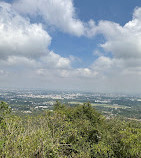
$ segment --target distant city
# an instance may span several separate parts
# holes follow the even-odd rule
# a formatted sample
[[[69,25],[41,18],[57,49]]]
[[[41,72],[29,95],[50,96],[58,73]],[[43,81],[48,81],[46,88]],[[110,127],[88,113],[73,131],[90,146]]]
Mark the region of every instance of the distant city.
[[[67,104],[71,106],[75,106],[89,102],[90,102],[93,107],[106,116],[107,119],[113,117],[119,116],[124,117],[126,117],[130,119],[135,119],[140,120],[141,118],[141,97],[139,96],[134,96],[114,94],[97,93],[87,92],[59,91],[39,90],[25,90],[13,89],[15,90],[7,89],[0,89],[0,101],[2,101],[7,102],[10,106],[12,110],[12,112],[19,113],[27,114],[39,112],[43,110],[53,110],[53,105],[57,102],[55,101],[59,101],[62,103]]]

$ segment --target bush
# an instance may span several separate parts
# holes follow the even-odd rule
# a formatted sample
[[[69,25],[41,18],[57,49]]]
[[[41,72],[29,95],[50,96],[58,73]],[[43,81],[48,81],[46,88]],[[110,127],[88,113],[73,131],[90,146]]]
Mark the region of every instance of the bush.
[[[7,117],[6,116],[10,111],[9,106],[5,103],[1,101],[0,108],[1,118],[1,122],[5,122],[6,127],[4,128],[0,125],[0,157],[4,157],[7,158],[12,157],[17,158],[21,157],[42,158],[103,158],[137,158],[141,157],[141,151],[140,153],[141,143],[141,127],[140,123],[128,121],[123,121],[115,119],[107,120],[99,113],[88,103],[74,107],[67,106],[57,102],[55,106],[54,111],[45,111],[42,115],[36,116],[22,117],[14,115]]]

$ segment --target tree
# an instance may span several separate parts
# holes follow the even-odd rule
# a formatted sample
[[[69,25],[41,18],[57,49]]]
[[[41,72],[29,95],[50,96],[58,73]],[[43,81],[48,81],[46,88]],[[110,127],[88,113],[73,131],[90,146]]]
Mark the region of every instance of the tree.
[[[0,101],[0,124],[5,117],[7,113],[8,115],[11,111],[11,109],[8,104],[2,101],[1,103]]]

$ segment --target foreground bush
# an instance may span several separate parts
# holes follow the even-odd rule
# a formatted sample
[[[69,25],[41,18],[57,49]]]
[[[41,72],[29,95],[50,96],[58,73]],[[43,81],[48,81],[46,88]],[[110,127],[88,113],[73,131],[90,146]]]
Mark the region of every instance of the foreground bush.
[[[55,105],[54,111],[47,111],[39,116],[23,117],[12,115],[13,114],[6,116],[6,112],[3,116],[0,127],[0,157],[5,158],[70,158],[133,158],[141,158],[141,128],[140,123],[127,121],[127,122],[114,119],[115,120],[107,120],[93,108],[91,106],[89,103],[81,105],[75,107],[71,107],[63,105],[58,102]],[[9,111],[9,108],[7,107],[4,112]]]

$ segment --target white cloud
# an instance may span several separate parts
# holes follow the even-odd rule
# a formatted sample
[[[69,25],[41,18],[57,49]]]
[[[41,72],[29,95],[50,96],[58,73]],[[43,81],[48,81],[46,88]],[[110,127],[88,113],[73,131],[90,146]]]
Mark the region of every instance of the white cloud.
[[[113,60],[107,57],[102,56],[100,57],[96,60],[92,66],[92,70],[93,69],[99,72],[99,71],[103,71],[103,70],[111,68],[112,64],[113,64]]]
[[[12,55],[13,56],[17,55],[18,56],[25,56],[31,58],[37,58],[47,53],[48,49],[47,49],[51,41],[51,38],[46,31],[44,31],[41,24],[32,24],[26,19],[22,17],[16,12],[13,10],[10,4],[4,3],[1,2],[0,5],[0,59],[2,59],[7,58],[7,57]]]
[[[71,62],[70,59],[64,58],[57,54],[49,50],[48,49],[48,45],[49,46],[51,42],[51,38],[47,32],[43,29],[41,24],[31,24],[29,20],[21,16],[15,11],[14,10],[10,4],[2,2],[0,2],[0,56],[1,64],[14,65],[20,65],[31,66],[35,67],[35,65],[41,66],[49,68],[49,67],[54,68],[66,68],[70,67]]]
[[[84,27],[82,22],[76,17],[75,8],[74,8],[72,0],[16,0],[14,4],[13,5],[15,9],[19,12],[23,14],[29,15],[33,17],[39,16],[43,18],[45,22],[49,25],[53,25],[65,32],[79,36],[83,35],[84,31]]]
[[[103,56],[103,53],[97,49],[93,51],[93,55],[96,56],[101,57],[99,56]]]
[[[141,8],[136,8],[133,15],[133,19],[124,25],[123,27],[118,24],[112,22],[106,21],[101,21],[98,26],[98,30],[103,33],[106,39],[106,42],[100,46],[103,47],[105,51],[108,51],[112,53],[114,57],[115,58],[119,58],[127,60],[130,59],[134,59],[141,58],[141,17]]]
[[[64,68],[66,68],[64,69],[70,68],[71,61],[67,58],[61,57],[61,56],[57,54],[52,51],[50,51],[47,56],[42,57],[41,60],[41,61],[46,67],[51,68],[61,68],[59,69]]]
[[[97,25],[96,25],[94,20],[91,19],[91,21],[90,19],[88,23],[85,23],[85,27],[84,30],[85,28],[84,35],[90,38],[94,36],[98,33],[98,29]]]
[[[13,56],[9,56],[7,60],[2,63],[8,66],[18,66],[16,67],[23,66],[24,68],[29,67],[27,68],[32,67],[40,67],[41,64],[33,59],[25,58],[27,57]]]
[[[41,78],[41,73],[37,73],[42,71],[38,71],[44,69],[50,73],[45,77],[46,79],[52,77],[54,78],[57,74],[59,72],[63,69],[71,69],[71,59],[62,57],[54,52],[50,51],[48,48],[51,42],[51,38],[47,32],[43,28],[41,24],[31,24],[29,19],[25,18],[20,15],[14,10],[10,4],[2,2],[0,2],[0,76],[1,74],[0,80],[2,84],[1,86],[5,86],[12,85],[12,83],[16,83],[17,87],[19,85],[25,86],[27,83],[28,87],[32,82],[34,77],[36,81],[40,82]]]
[[[135,92],[140,91],[141,86],[139,86],[141,81],[141,12],[141,8],[136,8],[133,15],[133,19],[123,26],[113,22],[107,21],[100,21],[97,26],[93,20],[91,20],[87,23],[83,23],[77,18],[73,4],[71,0],[17,0],[12,6],[9,4],[0,2],[0,80],[3,85],[15,83],[20,86],[20,85],[34,87],[38,87],[69,88],[75,88],[102,91],[126,91],[130,90]],[[56,27],[65,32],[79,36],[84,35],[91,38],[97,34],[103,34],[106,42],[100,45],[106,52],[111,52],[111,56],[106,56],[97,50],[93,53],[99,57],[88,67],[72,68],[72,62],[76,60],[75,57],[71,57],[66,58],[48,49],[51,42],[51,38],[45,29],[44,30],[41,24],[31,23],[28,16],[22,16],[22,13],[32,16],[42,16],[48,25]],[[13,5],[17,10],[16,12],[13,8]],[[137,89],[132,90],[133,87]]]
[[[115,82],[118,82],[118,80],[122,80],[125,81],[126,76],[133,78],[130,76],[134,75],[138,77],[139,78],[141,78],[139,71],[141,70],[141,17],[141,8],[136,8],[134,11],[133,15],[133,19],[125,24],[126,25],[122,26],[116,23],[109,21],[100,21],[96,27],[94,23],[93,24],[93,29],[97,31],[93,33],[91,32],[90,36],[94,36],[96,34],[102,34],[105,38],[106,42],[105,43],[100,45],[106,52],[109,52],[113,55],[110,57],[106,57],[101,54],[100,53],[100,57],[91,65],[92,70],[96,71],[100,74],[110,79],[110,77],[114,76],[119,75],[118,79],[117,81],[115,77]],[[97,53],[97,51],[94,52]]]
[[[85,78],[89,78],[90,77],[91,78],[92,77],[92,73],[90,69],[88,68],[76,68],[78,69],[74,69],[61,71],[60,76],[66,78],[82,78],[80,79]]]

